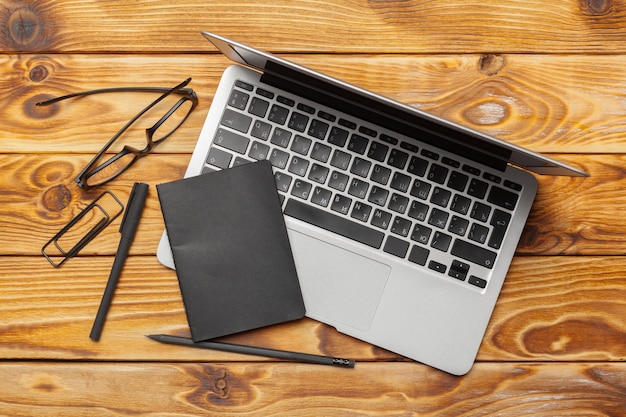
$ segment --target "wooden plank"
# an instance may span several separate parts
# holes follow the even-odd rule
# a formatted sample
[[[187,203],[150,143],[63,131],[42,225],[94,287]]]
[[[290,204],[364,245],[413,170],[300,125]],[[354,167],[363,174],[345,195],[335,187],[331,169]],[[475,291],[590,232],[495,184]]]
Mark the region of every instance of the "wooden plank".
[[[4,377],[0,381],[0,409],[3,414],[16,417],[37,415],[47,417],[74,415],[105,416],[122,416],[151,414],[184,416],[203,415],[237,416],[274,415],[305,416],[386,415],[452,416],[467,415],[497,415],[502,417],[528,415],[622,415],[626,405],[626,368],[625,364],[581,363],[573,365],[559,364],[481,364],[465,377],[455,377],[415,364],[396,363],[380,364],[362,364],[351,370],[339,370],[321,366],[284,364],[265,365],[249,364],[135,364],[100,364],[2,363],[0,369]]]
[[[616,215],[626,204],[626,196],[616,190],[626,189],[625,163],[623,155],[555,155],[591,173],[591,178],[548,177],[539,175],[539,192],[518,249],[518,254],[551,255],[559,254],[618,255],[626,253],[626,241],[622,238],[626,232],[622,219]],[[87,155],[52,154],[48,155],[26,155],[0,155],[0,165],[3,175],[0,179],[3,201],[0,207],[0,253],[7,255],[39,255],[42,246],[83,208],[104,190],[96,189],[85,193],[72,181],[89,159]],[[164,226],[155,185],[182,178],[189,159],[188,154],[172,155],[154,154],[138,162],[120,178],[102,188],[113,192],[125,204],[134,181],[145,181],[152,185],[138,232],[139,237],[131,249],[133,254],[154,254]],[[117,220],[83,250],[82,254],[115,254],[119,237]]]
[[[112,263],[112,257],[84,257],[73,259],[59,269],[54,269],[41,257],[13,257],[0,257],[0,340],[0,357],[18,359],[204,361],[251,361],[250,357],[183,347],[162,345],[145,338],[145,334],[162,333],[189,335],[175,273],[159,264],[154,256],[130,257],[122,274],[100,343],[94,343],[88,337]],[[626,257],[563,257],[519,257],[515,258],[478,355],[478,361],[617,361],[626,357],[626,277]],[[330,327],[308,319],[228,337],[231,342],[364,360],[402,360],[397,356],[368,344],[340,334]]]
[[[471,55],[321,56],[293,55],[286,58],[379,93],[433,114],[538,152],[607,153],[626,152],[626,103],[623,92],[626,88],[626,55],[610,56]],[[98,88],[140,85],[147,86],[172,87],[187,77],[193,77],[191,85],[198,94],[200,103],[190,118],[174,136],[155,150],[159,152],[192,152],[221,74],[229,63],[223,56],[203,55],[22,55],[0,56],[0,71],[7,75],[0,80],[0,106],[4,109],[0,123],[0,152],[81,152],[94,153],[131,117],[155,98],[155,94],[126,93],[106,94],[63,102],[47,107],[36,107],[34,103],[58,95]]]
[[[337,0],[298,2],[282,0],[213,1],[209,4],[200,0],[186,1],[183,5],[163,0],[147,3],[103,3],[96,0],[76,2],[41,1],[35,4],[3,0],[0,10],[0,20],[7,29],[0,39],[0,51],[35,52],[192,52],[208,50],[208,44],[199,34],[199,30],[209,30],[272,50],[293,51],[390,52],[465,53],[469,51],[493,51],[519,53],[531,51],[542,53],[610,53],[624,51],[623,41],[626,31],[624,11],[610,1],[521,2],[509,0],[487,3],[468,0],[415,2],[387,1],[359,1]]]

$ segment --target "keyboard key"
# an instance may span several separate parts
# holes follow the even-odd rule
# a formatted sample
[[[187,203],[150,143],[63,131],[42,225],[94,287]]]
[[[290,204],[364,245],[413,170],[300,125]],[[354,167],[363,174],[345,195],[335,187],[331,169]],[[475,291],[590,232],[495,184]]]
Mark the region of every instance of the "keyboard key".
[[[236,156],[234,161],[232,165],[233,167],[243,165],[249,163],[253,162],[252,161],[245,159],[239,156]]]
[[[457,171],[453,171],[450,175],[447,186],[459,192],[463,192],[469,180],[468,176]]]
[[[329,125],[326,123],[316,119],[313,119],[310,126],[308,131],[308,135],[315,138],[320,140],[324,140],[328,131]]]
[[[338,168],[346,171],[350,163],[351,157],[351,155],[345,152],[336,149],[331,160],[331,165]]]
[[[486,172],[484,173],[483,174],[483,178],[495,183],[498,184],[501,182],[501,177],[497,176],[497,175]]]
[[[271,108],[268,118],[271,121],[280,125],[284,125],[287,119],[289,112],[287,108],[274,104]]]
[[[405,237],[409,235],[412,224],[410,220],[397,216],[396,216],[392,223],[391,232],[398,235]]]
[[[447,190],[443,189],[439,187],[435,187],[430,200],[432,203],[445,208],[448,204],[451,198],[451,192]]]
[[[469,225],[469,221],[463,218],[456,216],[452,216],[448,229],[448,231],[461,236],[465,235],[468,229]]]
[[[386,241],[383,250],[386,252],[401,258],[405,257],[409,247],[409,243],[400,239],[396,238],[393,236],[389,236]]]
[[[330,156],[331,151],[331,147],[327,145],[320,143],[315,143],[310,156],[314,159],[321,162],[327,162]]]
[[[293,156],[289,165],[288,171],[294,174],[298,175],[302,177],[305,176],[309,165],[309,161],[303,158],[297,156]]]
[[[315,204],[319,205],[323,207],[327,207],[330,201],[332,195],[331,191],[318,186],[314,190],[311,198],[311,202]]]
[[[451,253],[452,255],[474,263],[481,266],[491,269],[495,263],[496,253],[460,239],[456,239],[452,247]]]
[[[329,169],[327,167],[320,165],[314,163],[311,168],[308,178],[313,181],[323,184],[325,183],[329,173]]]
[[[468,188],[467,193],[472,196],[481,199],[485,197],[488,186],[487,183],[477,179],[472,179]]]
[[[242,81],[238,80],[235,81],[235,86],[244,89],[248,91],[253,91],[254,87],[251,85]]]
[[[276,100],[280,103],[290,107],[293,107],[295,104],[294,100],[279,95]]]
[[[395,138],[387,135],[385,134],[381,134],[380,137],[381,140],[385,142],[393,145],[397,145],[398,141],[399,140]]]
[[[365,200],[369,186],[367,182],[354,178],[351,182],[348,192],[349,194]]]
[[[427,177],[430,180],[437,183],[442,184],[445,182],[449,169],[443,166],[436,164],[432,164]]]
[[[270,147],[263,143],[255,141],[250,148],[248,156],[256,160],[263,160],[267,159],[270,151]]]
[[[318,116],[323,119],[328,121],[333,122],[336,120],[336,116],[332,114],[320,110],[318,113]]]
[[[292,133],[288,131],[280,128],[276,128],[273,133],[270,142],[275,145],[285,148],[289,145]]]
[[[234,111],[230,109],[225,109],[224,113],[221,120],[221,125],[226,126],[243,133],[247,132],[252,122],[252,118],[248,116]]]
[[[408,215],[413,218],[420,221],[425,221],[429,208],[429,206],[423,203],[417,201],[413,201],[409,209]]]
[[[245,109],[250,96],[247,94],[239,90],[233,89],[231,93],[228,101],[228,105],[234,108],[241,110]]]
[[[465,215],[468,214],[469,210],[471,206],[471,201],[469,198],[456,194],[452,200],[451,209],[457,213]]]
[[[364,126],[360,126],[359,128],[359,132],[371,137],[376,137],[378,133],[375,130],[368,128]]]
[[[367,147],[369,143],[369,139],[359,135],[353,134],[348,145],[348,149],[356,153],[361,154],[365,154]]]
[[[312,188],[312,184],[302,180],[296,179],[292,189],[291,194],[295,196],[306,200],[309,196]]]
[[[332,204],[331,209],[342,214],[347,215],[349,211],[351,203],[352,203],[352,199],[342,195],[337,194],[334,198]]]
[[[314,108],[303,103],[299,103],[296,108],[307,113],[311,114],[315,114],[315,108]]]
[[[416,224],[411,235],[411,239],[423,245],[427,245],[431,235],[432,231],[429,227],[422,225]]]
[[[272,125],[258,120],[254,122],[251,132],[250,131],[251,135],[255,137],[265,141],[269,139]]]
[[[261,99],[257,97],[254,97],[251,102],[248,112],[256,116],[263,118],[266,114],[269,107],[269,102]]]
[[[446,270],[447,269],[445,265],[440,263],[433,260],[433,261],[430,262],[428,266],[429,268],[430,269],[440,273],[445,274]]]
[[[368,199],[368,201],[374,204],[381,206],[385,206],[389,195],[389,191],[383,188],[376,186],[372,186]]]
[[[232,156],[231,154],[227,152],[217,148],[211,148],[207,157],[206,162],[211,165],[224,169],[229,167]]]
[[[448,213],[436,208],[432,208],[431,214],[429,218],[428,223],[441,229],[445,229],[449,215]]]
[[[447,252],[450,246],[452,240],[451,236],[441,232],[435,232],[430,246],[434,248],[443,252]]]
[[[356,129],[357,126],[356,123],[340,118],[338,122],[341,126],[345,127],[352,130]]]
[[[470,216],[474,219],[478,220],[482,222],[487,222],[489,215],[491,211],[491,207],[485,204],[479,202],[475,202],[472,209]]]
[[[330,231],[345,237],[378,249],[382,246],[384,236],[383,232],[353,221],[333,214],[314,207],[294,199],[289,199],[285,207],[284,213],[287,215],[308,223],[313,224]]]
[[[376,209],[372,217],[371,224],[384,230],[386,230],[391,222],[392,217],[391,213],[378,209]]]
[[[271,92],[263,89],[261,88],[257,88],[256,92],[261,96],[262,96],[269,99],[273,99],[274,95],[275,94]]]
[[[459,261],[454,259],[450,268],[448,275],[456,279],[463,281],[465,280],[469,271],[470,265],[464,262]]]
[[[436,153],[432,151],[426,149],[422,149],[421,154],[427,158],[437,161],[439,158],[439,154]]]
[[[289,154],[283,151],[277,149],[273,149],[270,154],[270,158],[269,159],[272,165],[277,168],[280,169],[284,169],[286,166],[289,158]]]
[[[348,138],[349,133],[345,130],[337,127],[333,127],[330,132],[328,139],[328,143],[336,146],[341,147],[345,146]]]
[[[335,171],[332,172],[328,185],[336,190],[341,191],[341,192],[345,191],[348,184],[349,179],[348,175]]]
[[[404,213],[407,209],[409,204],[409,200],[407,197],[394,193],[392,196],[388,207],[389,209],[399,213]]]
[[[309,121],[309,117],[297,112],[293,112],[289,120],[288,127],[292,129],[296,130],[300,132],[304,132]]]
[[[408,154],[397,149],[392,149],[388,160],[388,164],[394,167],[399,169],[403,169],[405,166],[408,159]]]
[[[487,200],[489,202],[497,205],[508,210],[513,210],[515,207],[518,200],[518,194],[504,189],[499,187],[493,186],[490,191]]]
[[[372,141],[368,153],[368,157],[375,160],[379,162],[384,162],[388,152],[389,148],[388,146],[376,141]]]
[[[427,199],[430,192],[431,186],[428,182],[422,181],[416,179],[413,183],[412,188],[411,186],[410,194],[415,197],[425,200]]]
[[[468,235],[469,239],[482,244],[486,242],[489,231],[488,227],[475,223],[473,223],[471,227]]]
[[[458,168],[460,167],[460,163],[458,161],[451,159],[447,157],[443,157],[441,162],[445,164],[454,168]]]
[[[249,139],[245,137],[225,129],[218,128],[214,139],[214,143],[220,146],[242,154],[245,154],[247,148],[249,143]]]
[[[355,157],[351,167],[350,172],[355,175],[365,178],[368,177],[371,166],[371,162],[367,160],[357,157]]]
[[[393,176],[390,186],[395,189],[402,192],[407,192],[410,186],[411,178],[407,175],[397,172]]]
[[[291,148],[290,146],[291,151],[295,152],[301,155],[307,155],[312,143],[311,139],[305,137],[300,135],[296,135],[292,143]]]
[[[412,174],[422,177],[424,176],[428,167],[429,163],[427,160],[420,158],[416,156],[413,156],[410,161],[407,171]]]
[[[372,211],[372,207],[366,204],[356,201],[351,213],[351,217],[363,222],[367,222]]]
[[[488,243],[488,246],[496,249],[500,248],[505,235],[509,224],[511,219],[511,215],[498,209],[495,209],[490,222],[493,227],[492,233]]]
[[[468,281],[471,284],[477,287],[485,289],[484,288],[486,287],[487,281],[481,278],[471,275]]]
[[[373,169],[370,179],[373,181],[383,185],[386,185],[391,175],[391,171],[390,169],[377,164],[376,164]]]
[[[428,258],[430,252],[428,249],[418,246],[413,245],[413,246],[409,255],[408,260],[414,263],[424,266]]]
[[[274,174],[277,190],[287,193],[291,184],[292,178],[292,177],[288,175],[278,171]]]

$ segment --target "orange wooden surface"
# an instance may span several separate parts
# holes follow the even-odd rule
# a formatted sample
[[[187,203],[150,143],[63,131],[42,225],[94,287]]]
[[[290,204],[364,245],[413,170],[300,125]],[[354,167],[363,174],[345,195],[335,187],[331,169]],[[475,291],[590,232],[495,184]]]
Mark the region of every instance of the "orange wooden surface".
[[[626,416],[626,46],[626,3],[615,0],[565,0],[557,2],[502,0],[482,3],[470,0],[432,1],[168,1],[137,2],[84,0],[79,2],[0,0],[0,321],[0,416],[269,416],[485,416]],[[562,159],[591,173],[590,179],[538,177],[540,190],[473,369],[464,377],[454,377],[341,334],[311,318],[229,337],[234,342],[357,359],[357,368],[347,370],[158,344],[143,336],[152,333],[189,334],[175,273],[160,265],[154,255],[164,225],[154,185],[182,177],[221,74],[229,63],[200,35],[199,30],[209,30],[276,53],[294,61],[508,141]],[[107,187],[125,203],[134,180],[151,184],[148,202],[99,343],[88,338],[119,240],[118,219],[63,268],[54,269],[39,253],[44,243],[102,190],[84,192],[72,182],[85,163],[122,124],[154,98],[150,93],[101,95],[41,108],[33,103],[53,96],[87,89],[135,85],[169,87],[188,77],[201,102],[188,121],[171,138]]]

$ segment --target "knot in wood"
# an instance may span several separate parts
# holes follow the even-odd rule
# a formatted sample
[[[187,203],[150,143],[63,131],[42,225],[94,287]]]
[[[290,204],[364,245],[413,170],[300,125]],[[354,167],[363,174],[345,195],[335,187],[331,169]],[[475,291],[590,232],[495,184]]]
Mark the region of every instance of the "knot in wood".
[[[17,50],[29,50],[42,49],[43,43],[47,38],[44,34],[44,22],[39,13],[31,6],[26,6],[10,11],[8,17],[5,17],[7,31],[9,36],[9,42],[13,44],[12,47]]]
[[[45,66],[40,64],[32,68],[29,72],[29,77],[31,81],[38,82],[45,80],[49,74],[48,70]]]
[[[612,10],[612,0],[579,0],[580,4],[581,10],[587,14],[594,16],[603,16],[609,14]]]
[[[493,76],[498,74],[502,69],[504,67],[505,61],[503,56],[499,54],[484,54],[479,60],[478,67],[480,72],[488,76]]]
[[[72,199],[72,195],[68,188],[64,185],[58,185],[50,188],[44,192],[42,200],[42,204],[46,210],[54,212],[58,212],[63,210],[70,204]]]

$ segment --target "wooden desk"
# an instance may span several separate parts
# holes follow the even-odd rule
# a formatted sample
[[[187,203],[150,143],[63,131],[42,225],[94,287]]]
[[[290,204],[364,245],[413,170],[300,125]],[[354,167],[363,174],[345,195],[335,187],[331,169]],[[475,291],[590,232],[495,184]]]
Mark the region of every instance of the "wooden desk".
[[[0,416],[114,416],[277,415],[286,416],[427,415],[431,416],[626,415],[626,97],[626,5],[614,0],[539,2],[500,0],[492,4],[468,1],[234,1],[73,2],[0,0],[0,200]],[[182,177],[220,76],[229,62],[198,34],[203,29],[222,34],[503,139],[564,160],[591,173],[588,179],[540,177],[539,194],[474,367],[465,377],[454,377],[337,333],[334,329],[308,319],[228,339],[235,342],[358,359],[357,368],[348,370],[156,344],[143,336],[152,333],[187,333],[186,321],[175,274],[159,264],[154,255],[163,224],[154,185]],[[94,88],[137,85],[170,87],[190,76],[201,102],[186,124],[152,154],[107,187],[125,202],[134,180],[148,181],[152,186],[144,214],[99,344],[88,338],[118,243],[117,221],[62,268],[55,269],[39,254],[43,243],[99,193],[79,190],[72,179],[104,142],[153,96],[122,93],[69,102],[46,108],[33,107],[42,98]]]

